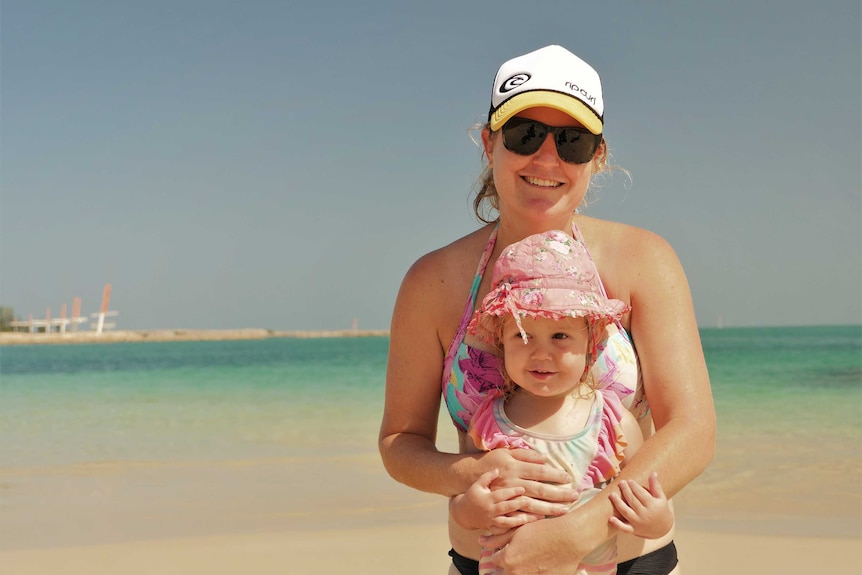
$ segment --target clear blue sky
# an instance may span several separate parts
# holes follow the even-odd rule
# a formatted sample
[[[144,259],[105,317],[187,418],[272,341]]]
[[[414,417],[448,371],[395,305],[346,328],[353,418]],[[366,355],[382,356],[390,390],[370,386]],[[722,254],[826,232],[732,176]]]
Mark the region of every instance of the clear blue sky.
[[[467,130],[487,113],[493,74],[504,60],[547,44],[561,43],[594,65],[604,80],[607,136],[616,161],[633,175],[604,180],[588,213],[651,229],[672,242],[688,272],[700,325],[780,325],[862,323],[862,215],[860,153],[860,5],[858,1],[590,2],[554,1],[323,2],[183,0],[3,0],[0,15],[2,30],[2,188],[0,198],[0,301],[22,317],[43,315],[80,295],[85,313],[97,311],[104,283],[111,283],[119,329],[264,327],[279,330],[349,328],[355,316],[361,329],[387,328],[400,279],[414,259],[476,228],[469,197],[481,160]]]

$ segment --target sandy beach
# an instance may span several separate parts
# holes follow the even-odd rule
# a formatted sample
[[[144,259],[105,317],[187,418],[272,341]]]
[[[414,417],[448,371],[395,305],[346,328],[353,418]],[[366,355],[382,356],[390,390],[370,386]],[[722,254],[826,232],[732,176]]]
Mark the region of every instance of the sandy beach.
[[[248,572],[263,574],[290,573],[351,573],[356,575],[390,573],[445,574],[448,565],[446,528],[443,520],[414,523],[380,513],[372,525],[350,528],[297,529],[272,532],[150,539],[117,543],[0,551],[0,564],[4,573],[24,575],[45,575],[59,572],[84,575],[116,574],[139,575],[205,573],[213,575],[235,575]],[[857,573],[862,565],[862,541],[858,538],[835,538],[759,535],[698,530],[682,527],[676,538],[684,573],[706,575],[779,573],[783,574],[836,573]]]
[[[73,575],[125,574],[130,575],[205,573],[215,575],[238,575],[244,573],[350,573],[354,574],[405,573],[440,575],[447,572],[446,504],[440,497],[411,490],[389,479],[373,452],[350,457],[317,457],[221,462],[134,463],[78,465],[6,470],[0,476],[3,490],[16,489],[17,506],[4,505],[0,549],[0,565],[4,574],[37,575],[61,572]],[[730,503],[721,492],[727,508],[721,513],[711,510],[710,487],[694,484],[678,497],[679,526],[676,539],[684,573],[705,575],[777,573],[788,574],[860,572],[862,553],[858,509],[813,513],[791,509],[782,514],[762,507],[762,490],[754,489]]]
[[[29,551],[3,552],[0,556],[5,573],[41,575],[56,573],[154,575],[206,573],[212,575],[231,575],[252,572],[263,575],[274,574],[350,573],[356,575],[389,573],[446,574],[447,565],[445,529],[439,525],[416,525],[316,532],[304,531],[136,542],[132,543]],[[734,535],[682,530],[677,539],[684,573],[701,575],[766,574],[855,573],[862,565],[862,551],[859,540],[847,540]]]

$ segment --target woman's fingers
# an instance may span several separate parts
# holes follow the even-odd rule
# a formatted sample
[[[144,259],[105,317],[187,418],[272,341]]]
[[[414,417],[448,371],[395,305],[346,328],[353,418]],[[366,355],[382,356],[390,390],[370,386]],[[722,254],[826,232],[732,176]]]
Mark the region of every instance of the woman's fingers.
[[[518,502],[520,511],[544,516],[558,516],[565,515],[571,508],[571,501],[577,500],[577,494],[575,494],[575,499],[570,501],[569,499],[563,499],[562,502],[548,501],[541,499],[537,499],[526,496],[519,497]]]
[[[488,548],[501,548],[508,544],[515,532],[515,529],[510,529],[502,533],[481,536],[479,540],[481,545]]]
[[[505,451],[512,459],[528,463],[543,464],[547,463],[547,457],[543,454],[537,451],[530,449],[512,449]]]
[[[571,503],[578,500],[578,492],[570,487],[571,477],[565,472],[547,464],[543,455],[528,449],[491,450],[488,455],[504,454],[500,459],[494,459],[494,463],[499,465],[494,469],[499,471],[498,476],[491,476],[489,471],[480,478],[483,485],[487,485],[495,492],[513,488],[522,488],[523,492],[517,494],[525,496],[519,500],[517,510],[547,516],[555,516],[565,514],[568,510]],[[513,500],[513,492],[507,490],[495,500]]]
[[[548,464],[545,457],[537,452],[527,449],[508,449],[504,450],[493,450],[490,454],[501,453],[505,454],[505,460],[498,467],[501,473],[500,478],[505,485],[515,481],[532,481],[541,483],[562,484],[570,483],[572,479],[567,473]]]
[[[566,486],[554,485],[533,481],[529,481],[524,484],[526,496],[535,500],[559,503],[571,503],[578,500],[578,494],[576,490]]]
[[[519,512],[537,516],[540,517],[565,515],[570,510],[570,504],[566,503],[562,504],[535,499],[521,495],[507,499],[498,503],[494,507],[494,515],[498,516],[503,515],[509,515]]]
[[[499,534],[534,521],[545,518],[544,516],[518,512],[505,515],[501,515],[494,518],[492,525],[488,530],[492,533]]]

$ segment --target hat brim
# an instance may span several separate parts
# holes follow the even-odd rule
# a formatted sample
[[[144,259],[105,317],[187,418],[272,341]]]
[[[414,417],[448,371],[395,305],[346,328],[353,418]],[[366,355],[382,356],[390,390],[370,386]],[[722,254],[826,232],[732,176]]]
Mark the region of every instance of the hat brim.
[[[593,110],[577,98],[562,93],[544,90],[535,90],[521,93],[514,96],[499,106],[489,117],[491,131],[496,131],[512,117],[526,109],[538,107],[546,107],[558,110],[569,115],[581,123],[588,130],[597,136],[603,132],[603,121]]]
[[[543,318],[555,320],[584,317],[592,321],[606,324],[621,319],[624,314],[630,310],[630,306],[619,300],[609,299],[602,302],[592,302],[588,294],[584,293],[584,298],[580,304],[572,304],[571,295],[579,293],[572,290],[550,290],[547,301],[537,304],[530,301],[531,289],[516,289],[511,291],[508,298],[498,299],[492,291],[475,314],[467,328],[469,332],[487,342],[493,342],[496,329],[496,319],[511,314],[516,310],[521,317]],[[554,300],[559,301],[568,300],[565,304],[561,303],[555,304],[549,302]],[[564,295],[564,298],[555,297],[554,291]]]

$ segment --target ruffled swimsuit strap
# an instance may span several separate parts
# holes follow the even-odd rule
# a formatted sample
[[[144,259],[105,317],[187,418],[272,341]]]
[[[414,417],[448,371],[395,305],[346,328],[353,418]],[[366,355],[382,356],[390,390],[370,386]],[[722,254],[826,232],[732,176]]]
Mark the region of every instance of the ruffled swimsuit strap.
[[[572,229],[573,237],[584,245],[587,249],[585,250],[592,264],[596,268],[599,286],[601,293],[604,298],[608,299],[608,296],[600,274],[598,274],[598,269],[587,246],[585,241],[583,240],[578,227],[573,220],[572,225]],[[624,329],[620,319],[616,319],[615,323],[622,332]]]
[[[475,275],[457,331],[448,348],[445,358],[442,379],[442,384],[444,388],[450,379],[452,368],[457,351],[464,339],[469,322],[472,318],[475,307],[478,291],[495,245],[499,222],[494,227],[487,241]]]
[[[644,418],[650,411],[648,402],[646,398],[642,379],[643,375],[639,365],[639,359],[636,352],[633,341],[630,335],[624,327],[620,319],[616,319],[615,324],[624,343],[631,351],[636,371],[636,380],[633,387],[629,392],[615,383],[615,377],[610,378],[613,380],[611,384],[616,388],[619,394],[628,395],[634,392],[634,397],[629,402],[628,408],[638,420]],[[573,222],[572,229],[575,239],[583,243],[586,248],[586,243],[580,236],[580,232],[575,223]],[[602,295],[607,298],[608,296],[600,274],[598,274],[599,284]],[[586,253],[595,267],[595,263],[587,246]],[[607,351],[603,349],[599,353],[600,357]],[[597,358],[596,364],[600,364],[600,358]]]

